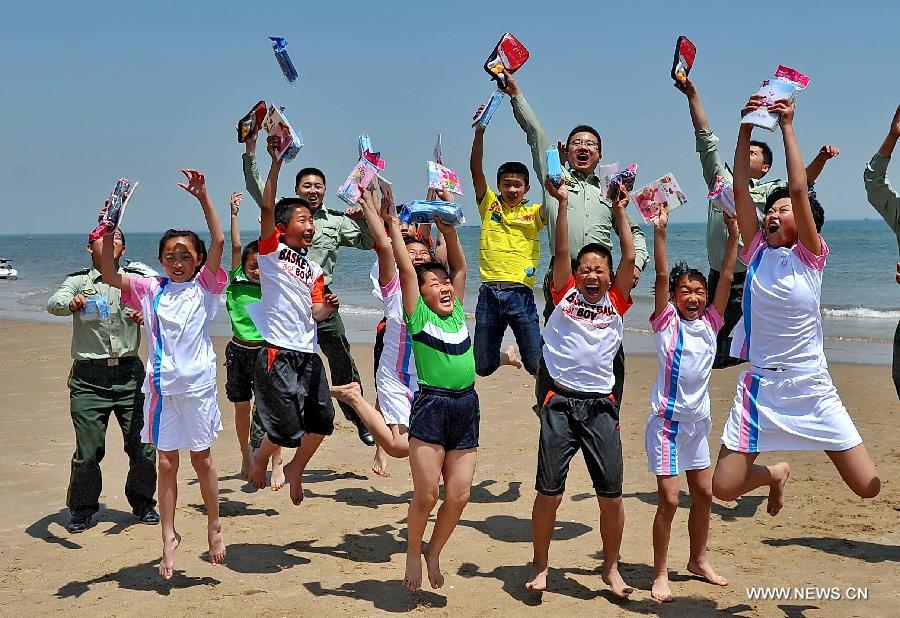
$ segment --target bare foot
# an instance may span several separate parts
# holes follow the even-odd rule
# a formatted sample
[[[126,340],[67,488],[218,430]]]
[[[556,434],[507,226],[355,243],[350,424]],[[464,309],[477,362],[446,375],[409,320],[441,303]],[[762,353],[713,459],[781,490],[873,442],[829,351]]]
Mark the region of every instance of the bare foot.
[[[356,398],[362,396],[362,392],[360,384],[357,382],[352,382],[348,384],[333,386],[329,388],[331,396],[345,403],[352,404]]]
[[[706,581],[715,585],[724,586],[728,586],[728,580],[716,573],[710,563],[705,558],[695,561],[689,561],[686,568],[689,572],[702,578]]]
[[[217,565],[225,561],[226,554],[226,548],[221,530],[220,523],[208,528],[209,560],[212,564]]]
[[[241,479],[246,481],[248,477],[250,465],[251,454],[252,453],[248,450],[242,452],[242,461],[240,475]]]
[[[421,555],[412,556],[409,552],[407,554],[406,570],[403,583],[409,590],[415,592],[421,589],[422,570],[421,561]]]
[[[265,477],[266,473],[267,462],[259,462],[256,451],[250,458],[250,463],[246,480],[249,484],[257,489],[261,489],[266,486],[266,481]]]
[[[176,531],[170,539],[164,539],[163,546],[163,555],[159,567],[159,572],[162,578],[169,581],[173,576],[175,559],[175,553],[181,541],[181,537]]]
[[[501,365],[507,365],[516,368],[522,368],[523,365],[519,351],[517,347],[510,345],[505,351],[501,353]]]
[[[372,471],[379,476],[385,476],[386,474],[387,455],[380,445],[376,445],[376,451],[372,467]]]
[[[666,573],[655,577],[652,584],[651,593],[652,598],[660,602],[670,602],[674,600],[674,597],[670,589],[669,581]]]
[[[283,471],[287,481],[290,483],[290,496],[291,500],[294,505],[300,505],[303,500],[302,475],[302,471],[294,461],[283,466]]]
[[[272,463],[271,478],[271,482],[270,484],[271,490],[276,491],[280,490],[285,484],[285,475],[283,462],[279,457],[276,462],[276,457],[273,456]]]
[[[439,559],[439,555],[432,556],[430,549],[427,545],[423,551],[423,555],[426,563],[428,578],[432,589],[438,589],[443,587],[444,583],[444,578],[440,570]]]
[[[533,563],[529,581],[525,582],[525,589],[534,592],[538,592],[546,590],[546,581],[549,569],[547,565],[542,568],[540,568]]]
[[[769,498],[768,499],[767,511],[770,515],[774,516],[778,514],[784,505],[785,486],[790,474],[790,465],[786,462],[782,462],[772,466],[772,473],[775,480],[770,486]]]
[[[626,584],[620,574],[616,565],[609,567],[604,565],[601,572],[602,581],[608,585],[615,596],[622,599],[626,599],[634,591],[633,587]]]

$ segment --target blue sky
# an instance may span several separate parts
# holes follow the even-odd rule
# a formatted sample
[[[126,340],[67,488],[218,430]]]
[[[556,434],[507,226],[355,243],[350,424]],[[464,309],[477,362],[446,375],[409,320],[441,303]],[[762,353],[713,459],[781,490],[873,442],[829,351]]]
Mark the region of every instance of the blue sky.
[[[223,221],[229,193],[243,185],[234,124],[259,98],[285,107],[288,120],[305,135],[306,148],[283,172],[279,194],[292,194],[293,175],[301,166],[316,165],[329,175],[327,206],[342,208],[334,193],[355,162],[357,134],[368,132],[383,155],[400,200],[423,195],[426,165],[438,130],[443,134],[445,164],[461,173],[466,194],[461,200],[472,217],[475,213],[468,172],[471,111],[493,91],[481,64],[502,32],[511,30],[529,49],[532,57],[516,76],[552,140],[563,137],[577,123],[593,124],[602,134],[604,162],[639,163],[639,184],[673,171],[691,202],[672,216],[677,221],[705,221],[705,193],[684,97],[674,89],[668,76],[675,37],[686,33],[699,47],[693,75],[722,144],[723,157],[731,161],[740,105],[780,63],[809,74],[811,86],[799,96],[796,129],[807,160],[825,143],[839,144],[843,154],[829,164],[817,187],[830,219],[877,217],[865,199],[861,171],[883,138],[900,97],[898,70],[900,9],[895,2],[869,1],[863,10],[849,2],[680,3],[644,2],[623,3],[575,2],[354,2],[280,3],[153,1],[139,2],[7,2],[0,30],[0,54],[6,84],[0,107],[4,119],[3,220],[0,233],[87,231],[116,178],[123,175],[142,183],[125,217],[128,231],[153,231],[171,227],[203,226],[200,210],[177,186],[182,166],[204,170]],[[503,160],[531,161],[527,144],[506,103],[488,129],[485,162],[489,178]],[[266,36],[284,35],[301,77],[297,88],[284,82]],[[771,177],[784,177],[780,133],[759,132],[777,154]],[[242,228],[255,227],[251,202],[242,214]],[[900,184],[900,167],[890,173]],[[269,161],[260,151],[264,174]]]

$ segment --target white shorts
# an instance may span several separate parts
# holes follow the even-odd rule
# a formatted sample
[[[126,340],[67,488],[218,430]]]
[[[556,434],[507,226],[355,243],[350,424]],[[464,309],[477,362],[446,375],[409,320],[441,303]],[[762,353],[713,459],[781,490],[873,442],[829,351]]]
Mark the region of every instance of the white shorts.
[[[414,377],[400,375],[395,369],[379,366],[376,372],[375,380],[380,410],[386,424],[391,425],[403,425],[408,427],[412,400],[418,389],[417,382]]]
[[[217,401],[217,388],[213,386],[206,390],[196,393],[167,396],[160,396],[155,393],[146,393],[144,408],[144,426],[141,433],[142,441],[154,445],[159,451],[173,451],[186,448],[197,453],[210,447],[222,428],[221,417]]]
[[[710,467],[710,458],[708,438],[712,428],[712,422],[709,416],[696,421],[671,421],[652,413],[648,419],[645,435],[645,447],[648,459],[648,470],[658,476],[673,476],[689,470],[701,470]]]
[[[740,373],[735,399],[721,439],[722,444],[732,451],[751,453],[774,451],[811,450],[843,451],[861,444],[862,440],[839,396],[826,369],[811,370],[784,370],[754,368]]]

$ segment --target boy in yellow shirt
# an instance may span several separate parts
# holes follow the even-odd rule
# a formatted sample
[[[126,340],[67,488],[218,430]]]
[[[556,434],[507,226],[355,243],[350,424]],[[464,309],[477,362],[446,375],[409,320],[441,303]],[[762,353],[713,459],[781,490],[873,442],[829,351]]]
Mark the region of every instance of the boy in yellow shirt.
[[[474,339],[474,352],[477,375],[489,376],[502,365],[524,367],[532,376],[536,375],[541,352],[539,323],[533,290],[540,253],[540,231],[546,226],[546,213],[542,205],[529,202],[525,197],[529,189],[529,170],[521,162],[506,162],[497,171],[497,193],[489,187],[483,171],[483,157],[484,127],[476,123],[470,162],[470,169],[482,224],[479,255],[481,283],[476,309],[476,321]],[[518,347],[512,346],[501,352],[502,339],[507,326],[512,328]]]

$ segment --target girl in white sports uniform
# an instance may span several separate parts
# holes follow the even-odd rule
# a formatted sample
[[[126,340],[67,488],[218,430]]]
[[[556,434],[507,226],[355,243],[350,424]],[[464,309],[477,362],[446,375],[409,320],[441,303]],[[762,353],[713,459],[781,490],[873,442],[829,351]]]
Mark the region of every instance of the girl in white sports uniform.
[[[668,578],[667,555],[672,523],[679,501],[679,473],[686,472],[691,501],[688,529],[690,541],[690,555],[687,570],[715,585],[727,585],[727,580],[715,573],[706,556],[712,498],[712,481],[708,437],[712,428],[708,387],[716,350],[717,333],[723,326],[723,313],[727,303],[737,257],[739,231],[735,219],[724,214],[728,230],[728,242],[721,270],[721,279],[713,302],[709,305],[707,282],[704,274],[679,262],[670,272],[667,263],[666,240],[667,213],[663,211],[655,221],[654,254],[656,272],[654,312],[650,319],[658,353],[658,377],[651,393],[651,408],[645,435],[649,471],[657,476],[658,504],[653,524],[654,574],[651,595],[656,600],[665,602],[673,600]]]
[[[178,184],[199,200],[212,238],[208,253],[201,238],[189,230],[169,229],[160,240],[158,257],[167,276],[150,278],[116,274],[111,253],[103,252],[103,276],[105,281],[122,290],[122,302],[143,312],[148,339],[147,372],[143,389],[146,394],[142,440],[156,447],[158,455],[158,494],[163,542],[163,555],[159,568],[162,577],[169,580],[173,576],[175,553],[181,539],[174,526],[180,448],[190,449],[192,466],[197,473],[208,520],[209,559],[214,565],[223,562],[226,550],[219,520],[217,473],[209,449],[222,427],[216,388],[216,359],[207,329],[217,312],[220,296],[228,281],[227,274],[220,264],[224,246],[224,233],[207,192],[203,174],[195,170],[183,170],[189,184]]]
[[[718,499],[732,500],[763,485],[770,487],[768,512],[774,516],[784,504],[784,486],[791,470],[786,462],[768,466],[753,464],[760,452],[782,450],[824,450],[848,486],[861,497],[874,497],[881,490],[877,471],[830,378],[824,353],[820,308],[821,282],[829,247],[818,233],[824,221],[824,210],[808,193],[806,170],[793,129],[794,103],[783,99],[768,108],[770,112],[780,114],[788,176],[788,188],[775,191],[768,197],[762,231],[749,192],[749,147],[752,125],[742,123],[735,155],[734,191],[738,220],[744,244],[742,255],[748,266],[743,298],[743,318],[735,328],[731,354],[749,360],[750,368],[740,374],[735,399],[721,439],[722,446],[713,479],[714,493]],[[743,111],[744,115],[762,106],[762,100],[754,96]]]

